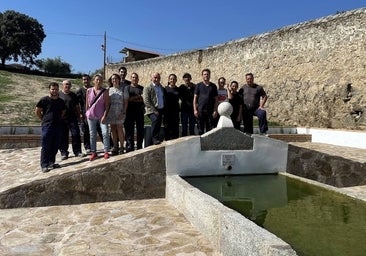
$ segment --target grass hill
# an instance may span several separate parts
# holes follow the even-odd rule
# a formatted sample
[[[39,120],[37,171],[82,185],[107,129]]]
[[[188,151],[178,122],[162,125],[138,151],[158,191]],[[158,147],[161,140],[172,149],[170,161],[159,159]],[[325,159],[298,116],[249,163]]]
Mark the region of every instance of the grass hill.
[[[40,122],[34,112],[36,103],[43,96],[48,95],[48,84],[51,82],[56,82],[60,84],[66,78],[60,78],[40,76],[22,74],[9,72],[9,71],[0,70],[0,126],[23,126],[40,125]],[[81,85],[81,79],[71,79],[73,86],[72,90],[76,91]]]

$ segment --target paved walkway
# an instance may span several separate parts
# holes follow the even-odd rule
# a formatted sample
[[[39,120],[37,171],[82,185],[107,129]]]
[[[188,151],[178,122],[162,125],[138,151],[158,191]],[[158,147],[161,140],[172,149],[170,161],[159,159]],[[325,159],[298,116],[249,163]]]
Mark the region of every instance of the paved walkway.
[[[77,205],[10,209],[0,209],[0,255],[114,255],[174,255],[189,256],[220,255],[200,232],[187,221],[183,215],[179,212],[164,199],[154,199],[152,200],[135,200]],[[116,156],[106,160],[101,157],[90,163],[87,157],[83,158],[71,157],[65,161],[59,162],[63,168],[53,170],[46,174],[40,171],[39,160],[40,148],[27,148],[14,150],[15,149],[0,150],[0,192],[22,184],[60,174],[106,161],[114,161],[127,155]],[[99,144],[97,148],[102,148]]]
[[[0,255],[176,255],[187,256],[220,255],[200,232],[193,227],[176,209],[167,203],[165,199],[155,199],[151,200],[136,200],[65,206],[57,206],[33,208],[5,209],[0,209]],[[40,148],[10,149],[0,150],[0,192],[10,189],[22,184],[60,174],[96,164],[103,161],[114,161],[127,155],[118,156],[105,160],[101,157],[93,162],[89,162],[87,157],[83,158],[71,157],[67,160],[61,162],[62,168],[45,173],[40,172],[39,160]],[[294,144],[327,153],[333,155],[337,155],[365,163],[366,159],[366,150],[335,146],[317,143],[303,143],[294,143]],[[345,188],[348,192],[356,194],[366,200],[366,186]],[[97,148],[103,148],[99,144]]]

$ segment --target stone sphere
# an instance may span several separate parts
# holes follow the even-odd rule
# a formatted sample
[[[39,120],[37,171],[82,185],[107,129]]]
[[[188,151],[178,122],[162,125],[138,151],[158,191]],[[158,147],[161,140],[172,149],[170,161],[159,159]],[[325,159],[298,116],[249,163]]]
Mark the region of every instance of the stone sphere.
[[[232,105],[228,102],[223,102],[219,104],[218,109],[218,113],[221,117],[222,116],[230,117],[231,113],[232,115],[233,109]]]

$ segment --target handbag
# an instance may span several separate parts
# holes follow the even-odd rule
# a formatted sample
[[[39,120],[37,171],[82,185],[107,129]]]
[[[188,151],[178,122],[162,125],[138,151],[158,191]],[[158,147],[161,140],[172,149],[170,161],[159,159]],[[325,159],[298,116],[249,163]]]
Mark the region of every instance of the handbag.
[[[91,103],[90,107],[88,109],[85,114],[87,118],[92,119],[99,119],[94,112],[94,108],[95,104],[99,97],[103,94],[106,89],[104,88],[103,87],[99,94],[95,97]]]

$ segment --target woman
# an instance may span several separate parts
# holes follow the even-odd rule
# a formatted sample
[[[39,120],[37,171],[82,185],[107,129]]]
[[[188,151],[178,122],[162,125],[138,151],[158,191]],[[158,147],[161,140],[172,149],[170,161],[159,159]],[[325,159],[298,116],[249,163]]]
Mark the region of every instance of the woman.
[[[90,135],[90,140],[91,154],[89,160],[92,161],[97,158],[96,148],[97,126],[101,126],[100,127],[102,131],[104,150],[104,159],[109,159],[110,141],[108,129],[107,118],[110,106],[110,99],[109,95],[108,90],[102,87],[103,79],[101,75],[97,73],[93,79],[94,86],[92,88],[88,88],[86,94],[86,115],[88,123]]]
[[[117,155],[119,151],[117,150],[120,148],[120,152],[123,153],[124,141],[124,133],[123,128],[126,115],[126,111],[127,107],[128,97],[126,99],[125,91],[121,86],[121,78],[118,74],[114,74],[109,78],[108,82],[110,86],[109,90],[110,104],[110,108],[109,113],[107,119],[109,124],[110,124],[112,136],[113,147],[112,151],[112,155]],[[119,148],[118,142],[121,144]]]
[[[233,107],[233,111],[231,115],[232,123],[233,121],[234,128],[240,130],[241,122],[242,118],[243,104],[243,100],[238,93],[238,82],[236,81],[232,81],[230,85],[228,86],[227,90],[229,102],[232,106]]]
[[[166,92],[166,105],[165,107],[166,109],[164,117],[165,135],[165,140],[169,140],[178,138],[179,136],[179,114],[180,110],[179,97],[179,90],[177,86],[176,87],[177,77],[175,74],[170,74],[168,78],[168,84],[165,88]]]

